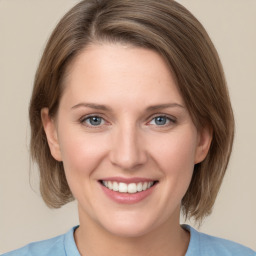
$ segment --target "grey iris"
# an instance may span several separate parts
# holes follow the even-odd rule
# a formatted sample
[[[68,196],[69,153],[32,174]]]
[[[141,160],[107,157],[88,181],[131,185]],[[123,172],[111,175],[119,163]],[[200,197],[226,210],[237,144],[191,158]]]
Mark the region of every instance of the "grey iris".
[[[165,125],[167,121],[167,118],[163,116],[160,116],[155,118],[155,123],[158,125]]]
[[[91,125],[96,126],[101,124],[102,118],[101,117],[93,116],[95,117],[91,117],[90,116],[89,121]]]

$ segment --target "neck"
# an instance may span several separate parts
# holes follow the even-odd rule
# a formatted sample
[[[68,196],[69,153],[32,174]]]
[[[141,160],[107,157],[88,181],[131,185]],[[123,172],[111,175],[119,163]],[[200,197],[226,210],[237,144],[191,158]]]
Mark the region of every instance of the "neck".
[[[161,226],[143,235],[134,237],[128,237],[120,236],[110,233],[101,226],[90,220],[80,216],[80,227],[76,230],[74,235],[77,247],[81,255],[92,256],[131,256],[129,255],[138,256],[152,256],[157,254],[159,256],[184,256],[187,250],[190,238],[190,234],[179,226],[179,213],[178,211],[178,219],[168,220]]]

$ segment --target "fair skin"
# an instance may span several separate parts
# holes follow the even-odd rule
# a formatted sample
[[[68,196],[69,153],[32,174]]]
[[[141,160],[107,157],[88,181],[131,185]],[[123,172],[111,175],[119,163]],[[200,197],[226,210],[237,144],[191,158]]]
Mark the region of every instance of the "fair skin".
[[[194,164],[203,161],[208,151],[212,136],[206,128],[198,130],[193,123],[172,75],[162,58],[154,51],[126,45],[105,43],[91,45],[82,52],[71,65],[64,83],[65,89],[55,118],[49,117],[47,108],[42,110],[42,120],[52,155],[57,161],[63,161],[66,177],[71,190],[78,203],[80,226],[75,233],[75,241],[81,255],[94,256],[102,255],[106,256],[151,255],[185,255],[189,241],[189,234],[179,224],[181,201],[188,188],[192,176]],[[112,191],[108,182],[115,183],[121,187],[120,183],[137,188],[137,192]],[[139,191],[146,184],[145,190]]]

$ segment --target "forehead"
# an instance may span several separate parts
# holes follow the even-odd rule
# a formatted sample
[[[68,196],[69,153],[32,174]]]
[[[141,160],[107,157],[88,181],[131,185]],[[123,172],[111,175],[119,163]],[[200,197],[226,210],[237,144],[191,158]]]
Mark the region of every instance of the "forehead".
[[[71,99],[73,97],[77,100],[91,98],[103,101],[120,97],[124,100],[130,97],[130,101],[133,102],[142,98],[153,101],[170,101],[174,99],[181,102],[183,101],[173,76],[168,66],[160,55],[156,52],[152,50],[129,45],[115,44],[94,44],[83,50],[70,65],[65,81],[65,95]]]

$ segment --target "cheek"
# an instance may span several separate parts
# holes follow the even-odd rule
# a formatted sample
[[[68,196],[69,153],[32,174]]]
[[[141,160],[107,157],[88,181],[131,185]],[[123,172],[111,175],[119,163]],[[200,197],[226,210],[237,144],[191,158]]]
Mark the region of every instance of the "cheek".
[[[60,143],[61,153],[66,174],[67,178],[78,179],[83,177],[90,176],[93,171],[105,156],[106,148],[107,143],[102,136],[90,134],[86,134],[82,131],[74,131],[74,129],[70,129],[63,132],[60,136]]]
[[[96,136],[86,134],[83,132],[66,131],[61,138],[61,145],[60,145],[62,157],[66,178],[71,191],[73,195],[79,202],[83,202],[83,204],[91,204],[89,198],[93,198],[95,186],[95,184],[93,184],[97,179],[94,174],[94,172],[105,157],[106,147],[103,146],[108,144],[106,141],[101,141],[104,139]]]
[[[151,148],[155,148],[154,153],[152,152],[157,160],[157,161],[163,168],[167,172],[174,172],[181,173],[193,169],[196,150],[196,137],[192,131],[184,134],[177,133],[165,138],[160,142],[159,138],[155,141],[154,145],[151,145]],[[156,146],[157,143],[160,146]]]
[[[165,140],[161,141],[154,141],[160,146],[152,145],[152,148],[158,149],[151,153],[154,155],[154,159],[162,173],[163,173],[166,190],[165,191],[167,198],[171,193],[179,202],[185,194],[187,190],[191,180],[194,168],[194,159],[196,151],[196,147],[197,143],[196,139],[196,135],[192,130],[185,133],[179,133],[171,134],[169,138],[165,138]]]

